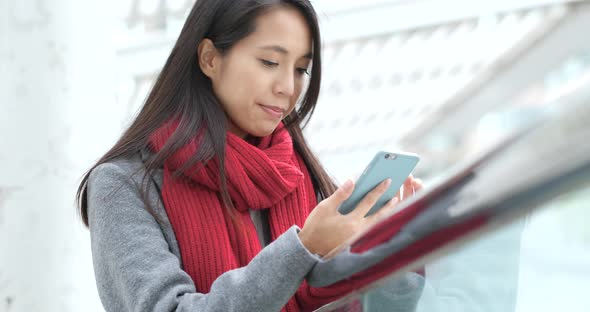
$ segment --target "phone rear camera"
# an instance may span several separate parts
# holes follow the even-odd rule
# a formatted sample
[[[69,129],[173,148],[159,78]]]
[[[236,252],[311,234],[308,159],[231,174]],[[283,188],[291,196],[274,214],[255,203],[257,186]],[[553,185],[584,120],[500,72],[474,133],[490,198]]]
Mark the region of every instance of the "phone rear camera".
[[[395,154],[391,154],[389,153],[385,155],[385,159],[395,159],[396,157],[396,155]]]

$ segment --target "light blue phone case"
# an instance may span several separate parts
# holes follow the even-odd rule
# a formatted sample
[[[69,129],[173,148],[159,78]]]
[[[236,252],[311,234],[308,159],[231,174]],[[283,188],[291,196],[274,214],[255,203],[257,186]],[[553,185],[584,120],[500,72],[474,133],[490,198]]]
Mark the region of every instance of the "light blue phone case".
[[[343,214],[348,214],[357,206],[364,197],[380,183],[387,178],[391,178],[391,184],[387,190],[365,216],[375,213],[394,197],[414,168],[419,160],[419,156],[414,154],[406,153],[398,153],[379,151],[374,157],[357,181],[353,192],[349,198],[338,208],[339,212]]]

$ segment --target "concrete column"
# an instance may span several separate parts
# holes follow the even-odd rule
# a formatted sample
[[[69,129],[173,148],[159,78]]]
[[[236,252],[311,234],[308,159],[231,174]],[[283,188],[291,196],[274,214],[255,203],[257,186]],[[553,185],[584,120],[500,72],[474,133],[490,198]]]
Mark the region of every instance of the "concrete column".
[[[102,311],[94,280],[88,232],[82,225],[75,211],[74,198],[79,179],[88,166],[112,144],[120,132],[128,110],[117,103],[114,72],[115,54],[111,29],[114,21],[113,1],[38,0],[0,1],[0,311]]]

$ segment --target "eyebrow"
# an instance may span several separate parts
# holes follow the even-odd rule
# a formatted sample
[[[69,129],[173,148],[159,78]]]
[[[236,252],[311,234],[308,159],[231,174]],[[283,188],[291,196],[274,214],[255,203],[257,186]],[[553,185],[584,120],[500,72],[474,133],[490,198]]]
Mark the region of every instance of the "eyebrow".
[[[277,45],[269,45],[265,46],[262,46],[258,48],[265,50],[270,50],[283,54],[289,54],[289,51],[285,48],[281,46]],[[312,53],[310,52],[306,54],[302,57],[309,59],[312,59]]]

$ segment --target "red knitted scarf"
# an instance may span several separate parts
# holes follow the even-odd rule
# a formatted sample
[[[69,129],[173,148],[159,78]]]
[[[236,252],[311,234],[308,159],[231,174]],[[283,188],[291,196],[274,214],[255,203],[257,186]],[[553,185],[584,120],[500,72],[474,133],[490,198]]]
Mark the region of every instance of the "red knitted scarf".
[[[262,138],[256,147],[231,133],[227,134],[225,161],[228,191],[236,209],[238,219],[242,221],[243,229],[239,231],[224,207],[220,194],[219,167],[217,161],[210,161],[203,166],[189,169],[184,179],[173,178],[172,174],[194,155],[199,144],[195,138],[165,161],[162,194],[164,205],[178,242],[185,271],[191,276],[199,292],[208,293],[212,284],[218,276],[227,271],[246,265],[262,249],[248,209],[267,209],[272,241],[293,225],[303,226],[305,219],[318,203],[309,173],[300,155],[294,151],[292,140],[282,122],[272,135]],[[353,285],[320,290],[311,288],[304,282],[294,297],[288,303],[282,311],[308,311],[334,300],[351,291]],[[159,152],[177,127],[178,123],[168,123],[151,135],[150,142],[153,149]]]

